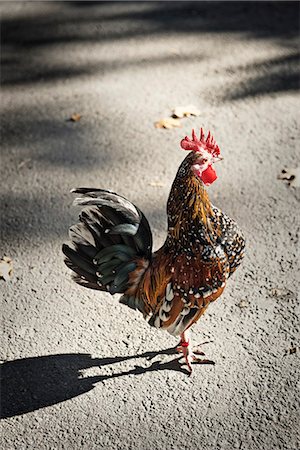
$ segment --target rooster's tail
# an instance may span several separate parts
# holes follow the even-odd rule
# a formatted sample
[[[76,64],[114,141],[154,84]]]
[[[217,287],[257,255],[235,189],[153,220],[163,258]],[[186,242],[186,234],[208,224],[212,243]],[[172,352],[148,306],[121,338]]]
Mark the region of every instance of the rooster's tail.
[[[69,235],[72,242],[71,246],[64,244],[63,251],[66,265],[73,271],[72,277],[75,282],[86,287],[109,292],[113,294],[117,293],[134,292],[133,284],[138,283],[149,264],[152,252],[152,236],[149,223],[141,211],[125,198],[115,193],[100,189],[79,188],[71,191],[83,195],[75,199],[74,204],[84,206],[79,217],[79,222],[70,228]]]

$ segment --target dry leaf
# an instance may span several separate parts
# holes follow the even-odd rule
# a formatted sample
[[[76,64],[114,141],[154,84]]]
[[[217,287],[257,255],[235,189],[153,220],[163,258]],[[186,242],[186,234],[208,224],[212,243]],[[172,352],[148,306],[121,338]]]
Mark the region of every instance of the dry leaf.
[[[23,160],[18,164],[17,168],[20,169],[26,165],[31,162],[31,158],[26,158],[28,159]]]
[[[240,308],[244,308],[249,307],[249,302],[246,300],[242,299],[238,304],[237,306]]]
[[[269,295],[272,297],[276,298],[280,298],[289,297],[293,295],[294,294],[290,291],[286,289],[277,288],[273,288],[269,290]]]
[[[155,127],[158,128],[162,128],[169,129],[179,127],[181,127],[181,123],[180,120],[175,118],[170,117],[168,118],[164,118],[159,121],[155,123]]]
[[[269,292],[270,296],[275,297],[277,298],[282,296],[282,295],[286,292],[279,288],[273,288],[269,290]]]
[[[277,178],[281,180],[286,180],[288,181],[288,185],[294,187],[300,187],[300,167],[296,167],[298,168],[287,168],[282,170],[281,174],[279,174]]]
[[[75,113],[70,117],[70,121],[75,122],[81,121],[79,120],[83,117],[79,114],[77,113]]]
[[[171,54],[177,56],[181,55],[180,54],[180,50],[179,50],[175,48],[169,48],[170,55]]]
[[[12,259],[6,256],[4,256],[3,259],[0,260],[0,278],[2,278],[6,281],[8,281],[12,278],[13,270],[13,266]]]
[[[148,182],[149,186],[156,187],[164,187],[164,184],[160,182],[153,181],[149,183]]]
[[[285,351],[285,352],[284,356],[291,355],[291,354],[295,354],[297,351],[297,347],[292,347],[288,349]]]
[[[175,118],[180,118],[194,116],[198,116],[200,115],[200,111],[193,105],[187,105],[189,106],[176,107],[173,111],[173,115],[171,115]]]

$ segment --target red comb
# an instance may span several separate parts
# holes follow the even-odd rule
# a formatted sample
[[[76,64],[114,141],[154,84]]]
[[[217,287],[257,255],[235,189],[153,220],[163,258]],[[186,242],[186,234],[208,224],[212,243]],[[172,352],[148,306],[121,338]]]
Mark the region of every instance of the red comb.
[[[192,133],[192,140],[187,135],[180,143],[181,147],[185,150],[191,150],[195,152],[201,151],[202,149],[210,153],[216,157],[220,155],[220,150],[209,130],[207,137],[205,139],[203,128],[201,128],[200,133],[200,138],[197,137],[193,128]]]

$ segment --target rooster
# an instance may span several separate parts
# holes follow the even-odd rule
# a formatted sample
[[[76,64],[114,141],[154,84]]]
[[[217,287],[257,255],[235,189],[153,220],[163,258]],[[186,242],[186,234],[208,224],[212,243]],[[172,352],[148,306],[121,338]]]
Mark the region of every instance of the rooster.
[[[66,264],[73,272],[73,280],[81,286],[108,292],[112,294],[121,293],[120,303],[141,312],[150,325],[167,331],[174,336],[181,336],[177,349],[183,356],[189,371],[192,372],[191,362],[202,362],[198,355],[203,353],[198,349],[192,350],[188,329],[203,315],[209,304],[217,299],[224,290],[227,280],[240,264],[244,254],[245,241],[242,233],[235,222],[210,202],[205,186],[212,184],[217,178],[213,164],[221,160],[220,150],[209,131],[206,138],[202,128],[199,137],[192,130],[192,138],[186,137],[181,141],[181,147],[189,152],[179,168],[170,192],[167,205],[168,231],[164,245],[156,252],[152,253],[152,233],[148,222],[141,210],[125,198],[108,190],[88,188],[80,188],[70,191],[82,195],[74,200],[74,204],[84,207],[79,217],[79,222],[70,228],[69,233],[72,245],[62,245]]]

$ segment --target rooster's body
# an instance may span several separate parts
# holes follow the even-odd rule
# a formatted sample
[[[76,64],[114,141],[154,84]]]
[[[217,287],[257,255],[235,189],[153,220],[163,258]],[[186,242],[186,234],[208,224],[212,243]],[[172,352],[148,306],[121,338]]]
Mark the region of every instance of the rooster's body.
[[[235,222],[210,203],[203,180],[213,182],[216,177],[207,161],[203,170],[203,154],[201,149],[201,166],[199,166],[199,142],[209,142],[204,140],[196,141],[193,133],[194,141],[183,141],[182,146],[186,149],[184,142],[198,142],[197,152],[189,144],[187,149],[192,149],[181,165],[172,186],[167,205],[168,223],[168,233],[164,245],[156,252],[152,254],[152,234],[147,220],[141,211],[126,199],[112,192],[98,189],[78,189],[73,191],[83,195],[74,202],[87,207],[81,213],[79,223],[70,228],[70,236],[73,242],[73,249],[64,244],[63,250],[66,256],[66,264],[76,273],[72,276],[76,282],[90,288],[108,291],[112,294],[123,293],[120,302],[142,312],[149,324],[166,330],[173,335],[181,335],[180,348],[183,352],[190,370],[190,363],[193,358],[185,332],[203,314],[210,302],[215,300],[222,294],[228,278],[235,270],[242,260],[245,245],[243,236]]]

